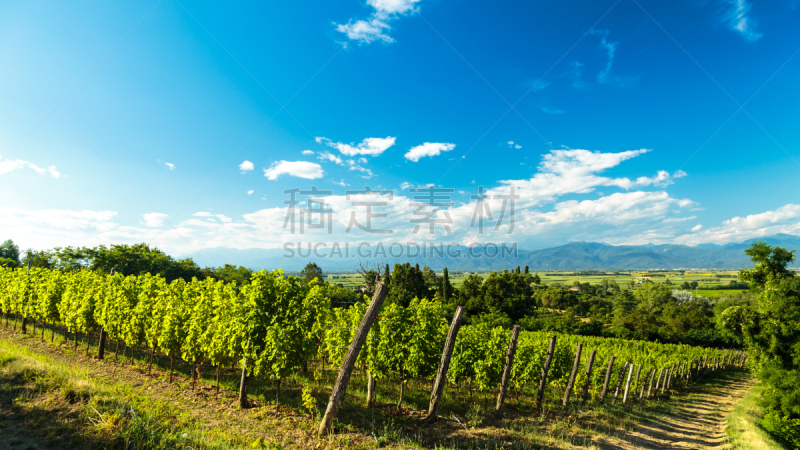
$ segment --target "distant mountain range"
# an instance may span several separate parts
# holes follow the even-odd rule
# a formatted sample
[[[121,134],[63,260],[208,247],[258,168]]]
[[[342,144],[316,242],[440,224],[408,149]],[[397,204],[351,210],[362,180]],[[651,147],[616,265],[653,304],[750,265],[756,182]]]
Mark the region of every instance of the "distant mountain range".
[[[710,269],[734,269],[751,267],[752,263],[743,251],[752,243],[761,240],[769,244],[800,251],[800,236],[781,234],[772,236],[721,245],[713,244],[701,244],[694,247],[679,245],[621,245],[617,246],[592,242],[579,242],[538,250],[519,250],[516,256],[503,258],[469,257],[466,247],[459,248],[463,257],[436,256],[432,258],[374,258],[369,261],[374,265],[376,260],[391,264],[409,262],[440,269],[446,266],[449,270],[464,271],[487,271],[507,269],[518,266],[527,266],[534,271],[597,270],[667,269],[697,268]],[[191,257],[202,266],[220,266],[226,264],[242,265],[254,269],[273,269],[282,268],[288,272],[298,272],[309,262],[315,262],[326,271],[355,271],[358,267],[358,258],[285,258],[283,249],[248,249],[212,248],[202,250],[201,254],[183,255]]]

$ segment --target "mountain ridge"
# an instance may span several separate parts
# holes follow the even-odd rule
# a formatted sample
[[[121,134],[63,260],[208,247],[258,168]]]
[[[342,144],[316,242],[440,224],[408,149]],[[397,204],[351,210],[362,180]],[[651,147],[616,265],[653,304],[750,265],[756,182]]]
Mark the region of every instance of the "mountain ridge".
[[[437,269],[447,267],[451,270],[472,271],[488,271],[508,269],[517,265],[538,271],[665,269],[735,269],[752,267],[752,263],[743,250],[758,240],[792,250],[800,250],[800,236],[784,234],[769,236],[724,244],[701,244],[695,247],[674,244],[614,245],[597,242],[577,242],[536,250],[518,250],[516,256],[511,255],[504,258],[470,257],[466,247],[456,247],[453,252],[460,251],[462,257],[438,256],[431,258],[374,258],[368,259],[374,264],[377,259],[383,264],[410,262]],[[352,255],[350,259],[340,258],[286,258],[284,249],[236,249],[217,247],[202,250],[198,259],[196,255],[183,255],[194,257],[198,263],[213,266],[228,264],[242,265],[257,270],[282,268],[288,272],[300,271],[308,262],[315,262],[326,271],[356,271],[360,260]]]

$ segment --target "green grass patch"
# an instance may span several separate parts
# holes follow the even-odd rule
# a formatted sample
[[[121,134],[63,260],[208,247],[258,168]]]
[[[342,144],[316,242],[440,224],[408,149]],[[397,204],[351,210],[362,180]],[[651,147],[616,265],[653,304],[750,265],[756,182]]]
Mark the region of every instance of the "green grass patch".
[[[759,425],[763,412],[758,402],[763,389],[762,385],[755,385],[735,407],[728,416],[728,423],[726,430],[731,448],[736,449],[779,450],[784,448],[767,434]]]

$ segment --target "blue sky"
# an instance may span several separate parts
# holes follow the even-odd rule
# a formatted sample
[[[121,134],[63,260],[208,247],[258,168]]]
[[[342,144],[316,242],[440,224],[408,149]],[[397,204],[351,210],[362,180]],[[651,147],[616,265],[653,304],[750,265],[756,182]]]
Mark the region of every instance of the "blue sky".
[[[332,234],[306,232],[305,240],[428,240],[465,243],[510,240],[525,248],[541,248],[576,241],[600,241],[613,244],[730,242],[779,232],[800,233],[800,204],[795,187],[799,163],[800,75],[800,4],[795,1],[698,1],[488,2],[444,0],[395,0],[222,4],[164,1],[117,3],[3,1],[0,9],[0,239],[14,238],[23,248],[149,242],[175,253],[194,253],[210,247],[269,248],[300,237],[287,234],[284,190],[293,188],[331,190]],[[491,196],[516,191],[515,228],[479,233],[471,224],[479,185]],[[453,189],[452,205],[431,216],[450,222],[450,234],[437,225],[434,235],[414,230],[411,189],[429,185]],[[389,217],[375,221],[393,235],[345,231],[356,208],[344,193],[366,187],[393,193],[380,208]],[[503,201],[489,198],[496,219]]]

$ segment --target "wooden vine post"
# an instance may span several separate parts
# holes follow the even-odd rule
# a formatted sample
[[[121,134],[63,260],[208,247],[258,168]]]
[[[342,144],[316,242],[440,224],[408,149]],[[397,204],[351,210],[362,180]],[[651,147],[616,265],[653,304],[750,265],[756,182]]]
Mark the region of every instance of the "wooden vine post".
[[[645,377],[641,385],[641,389],[639,395],[639,397],[640,401],[643,397],[645,388],[645,385],[649,378],[649,384],[652,389],[652,375],[655,369],[651,368],[650,368],[645,376]],[[648,390],[648,394],[649,396],[649,392]]]
[[[620,371],[614,395],[612,402],[612,405],[615,404],[619,394],[623,379],[624,379],[624,374],[626,370],[630,364],[627,361],[623,366],[623,367]]]
[[[511,340],[507,352],[505,365],[501,381],[500,391],[499,391],[496,404],[496,412],[501,412],[506,394],[511,375],[511,371],[516,350],[517,342],[520,331],[520,325],[514,325],[512,331]]]
[[[586,370],[586,383],[584,384],[581,401],[581,406],[583,407],[587,400],[589,389],[591,382],[591,375],[592,369],[596,354],[596,350],[592,350],[589,359]]]
[[[578,343],[577,346],[576,354],[571,375],[568,382],[563,400],[563,406],[567,406],[569,402],[569,398],[571,394],[579,368],[580,364],[580,359],[582,351],[582,343]]]
[[[601,391],[600,402],[603,403],[606,397],[612,371],[614,362],[616,357],[612,356],[609,362],[606,373],[602,393]]]
[[[330,399],[318,430],[318,434],[322,436],[333,432],[333,425],[340,406],[345,396],[348,383],[359,354],[361,348],[366,340],[369,330],[381,307],[388,293],[388,288],[382,283],[378,283],[374,293],[373,298],[358,327],[341,365],[334,385],[331,394]]]
[[[634,366],[635,365],[631,364],[628,375],[624,392],[623,399],[623,404],[626,404],[630,388],[633,372]],[[639,370],[641,370],[641,366],[639,366]]]
[[[27,318],[25,314],[24,313],[22,318],[21,325],[21,332],[26,335],[27,329]],[[27,277],[30,277],[31,261],[27,261],[27,271],[26,273]],[[15,322],[15,328],[16,326],[16,320]]]
[[[658,393],[659,385],[660,384],[664,368],[660,368],[659,372],[655,387],[655,391],[656,395]],[[650,388],[649,386],[648,393],[648,398],[651,397],[651,391],[653,387],[652,384],[652,380],[651,378]]]
[[[556,335],[553,335],[550,341],[548,352],[544,365],[542,369],[540,381],[537,393],[536,404],[536,411],[541,413],[543,409],[543,402],[547,376],[551,364],[555,349],[556,343]]]
[[[464,311],[464,306],[458,306],[451,323],[445,343],[440,363],[432,390],[428,413],[423,422],[423,424],[431,423],[436,421],[442,398],[444,388],[451,358],[458,333],[460,329]]]
[[[104,360],[105,345],[107,337],[107,333],[105,331],[105,327],[103,326],[100,331],[98,347],[98,351],[97,358],[102,360],[103,358]],[[114,268],[112,268],[109,275],[114,276]],[[88,341],[88,335],[87,337],[87,343]]]

